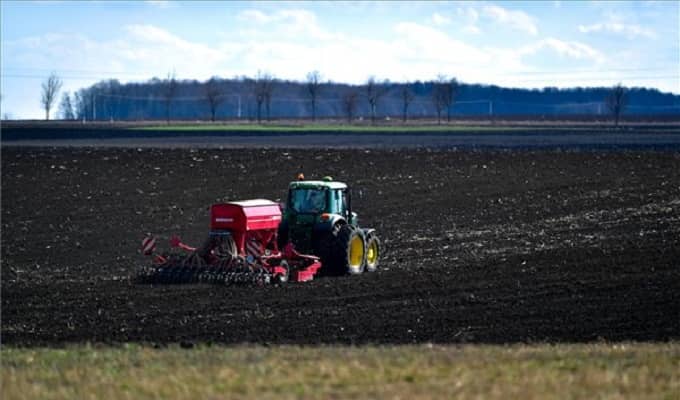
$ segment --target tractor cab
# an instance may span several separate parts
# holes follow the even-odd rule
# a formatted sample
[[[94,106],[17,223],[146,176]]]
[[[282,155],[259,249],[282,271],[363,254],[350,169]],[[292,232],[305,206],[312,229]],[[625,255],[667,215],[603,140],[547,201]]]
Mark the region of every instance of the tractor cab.
[[[283,248],[289,241],[299,251],[319,256],[326,267],[335,269],[340,273],[358,273],[366,269],[373,269],[377,263],[378,240],[373,230],[359,229],[357,213],[352,212],[351,201],[351,191],[345,183],[333,181],[329,176],[319,180],[306,180],[300,175],[297,180],[290,183],[286,205],[278,232],[278,244]],[[368,251],[373,256],[366,262],[366,252],[373,248],[373,252]]]
[[[357,214],[351,214],[350,199],[351,197],[350,192],[346,184],[339,182],[333,182],[328,176],[325,180],[319,181],[299,181],[291,182],[289,188],[287,212],[292,215],[297,215],[302,214],[315,216],[316,222],[327,222],[334,219],[342,218],[349,223],[354,223]]]

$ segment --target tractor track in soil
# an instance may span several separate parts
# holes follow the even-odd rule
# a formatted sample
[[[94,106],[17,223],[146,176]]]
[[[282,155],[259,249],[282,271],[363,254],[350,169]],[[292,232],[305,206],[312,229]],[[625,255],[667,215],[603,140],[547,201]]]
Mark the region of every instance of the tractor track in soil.
[[[126,149],[2,147],[2,341],[4,345],[31,346],[81,342],[210,343],[442,343],[577,342],[603,340],[680,340],[680,154],[676,152],[627,151],[466,151],[414,149]],[[152,231],[164,239],[177,232],[187,243],[201,243],[208,231],[208,208],[213,202],[254,198],[281,199],[291,178],[302,170],[309,177],[331,175],[354,186],[354,204],[363,225],[377,228],[385,249],[378,272],[359,276],[322,278],[306,283],[259,287],[228,287],[205,285],[135,285],[129,279],[146,260],[137,253],[144,234]]]

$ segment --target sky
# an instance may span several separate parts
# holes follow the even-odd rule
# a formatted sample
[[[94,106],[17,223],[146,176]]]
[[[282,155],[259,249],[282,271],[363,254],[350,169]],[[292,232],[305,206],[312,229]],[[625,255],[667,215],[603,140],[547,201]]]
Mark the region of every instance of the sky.
[[[328,2],[294,2],[56,1],[0,1],[1,22],[0,87],[2,116],[18,119],[45,118],[40,102],[41,84],[52,71],[63,80],[62,92],[72,92],[105,79],[117,79],[121,82],[144,82],[154,77],[163,78],[173,71],[178,79],[205,80],[212,76],[227,78],[256,75],[260,70],[281,79],[304,80],[307,73],[317,69],[325,80],[362,84],[369,76],[392,81],[432,80],[441,74],[465,82],[527,88],[624,85],[655,88],[680,95],[680,1],[613,2],[609,1],[548,1],[512,2],[508,1]]]

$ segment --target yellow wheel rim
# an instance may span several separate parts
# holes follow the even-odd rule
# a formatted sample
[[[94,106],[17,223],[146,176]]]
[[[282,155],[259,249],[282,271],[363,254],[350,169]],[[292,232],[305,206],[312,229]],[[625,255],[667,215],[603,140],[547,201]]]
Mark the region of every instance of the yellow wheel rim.
[[[378,246],[376,241],[375,240],[371,240],[367,251],[367,264],[371,266],[372,266],[376,263],[378,256]]]
[[[351,268],[354,269],[360,268],[363,260],[364,250],[364,246],[362,238],[357,235],[352,238],[350,242],[350,252],[349,259]]]

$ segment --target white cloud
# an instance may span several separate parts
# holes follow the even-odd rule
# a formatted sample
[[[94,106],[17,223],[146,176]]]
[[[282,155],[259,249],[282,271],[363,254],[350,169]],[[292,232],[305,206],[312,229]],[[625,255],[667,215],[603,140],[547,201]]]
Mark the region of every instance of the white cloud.
[[[238,18],[244,21],[248,21],[257,23],[261,24],[265,24],[271,21],[271,17],[261,11],[252,9],[248,9],[243,11],[239,13]]]
[[[606,60],[602,53],[583,43],[572,41],[565,41],[549,37],[523,47],[519,50],[522,55],[531,55],[546,49],[552,50],[562,57],[566,57],[578,60],[590,60],[600,64]]]
[[[152,25],[129,25],[124,27],[125,30],[137,38],[145,41],[167,43],[179,45],[183,45],[187,42],[183,40],[167,31]]]
[[[472,7],[458,7],[456,10],[458,24],[462,26],[461,31],[467,34],[480,34],[482,30],[478,27],[477,22],[479,18],[479,15],[476,9]]]
[[[116,41],[113,45],[113,56],[121,57],[130,61],[150,66],[157,70],[164,68],[176,68],[177,72],[186,74],[195,71],[202,77],[206,77],[209,68],[213,67],[225,57],[224,53],[218,49],[206,45],[185,40],[161,28],[150,25],[130,25],[123,28],[129,34],[125,41]]]
[[[466,63],[472,63],[476,64],[490,61],[489,56],[483,51],[475,47],[455,39],[438,29],[413,23],[400,23],[395,26],[395,31],[398,35],[400,45],[405,47],[409,51],[404,51],[404,54],[411,56],[415,59],[419,59],[423,61],[431,61],[444,63],[461,64],[461,60],[465,60]]]
[[[103,71],[96,80],[113,77],[123,80],[144,80],[156,76],[162,77],[169,71],[175,70],[179,79],[205,79],[214,75],[229,77],[237,75],[252,75],[259,70],[267,70],[284,79],[303,79],[307,71],[317,69],[330,79],[358,83],[362,82],[370,75],[392,79],[430,79],[440,73],[456,76],[465,81],[490,82],[498,76],[527,69],[526,58],[548,50],[568,59],[600,62],[605,58],[598,51],[582,43],[561,41],[554,38],[546,38],[519,48],[489,48],[470,45],[434,27],[403,21],[394,26],[394,34],[390,40],[371,39],[360,36],[345,36],[323,31],[319,33],[322,39],[309,41],[299,35],[276,35],[265,37],[263,32],[245,32],[211,45],[190,41],[157,26],[149,25],[130,25],[122,28],[123,34],[120,38],[105,42],[95,41],[84,36],[58,35],[54,34],[28,38],[15,42],[8,42],[9,56],[23,65],[52,65],[52,59],[66,60],[55,66],[56,70],[82,70]],[[311,29],[305,14],[276,16],[283,22],[273,23],[275,32],[281,24],[289,29]],[[293,28],[288,26],[288,21],[297,21]]]
[[[305,35],[315,39],[326,40],[338,37],[327,31],[319,25],[315,14],[307,10],[301,9],[287,9],[267,14],[259,10],[250,9],[242,11],[238,15],[238,19],[247,23],[253,23],[256,25],[267,25],[266,34],[270,34],[273,30],[277,37],[283,35],[291,37],[296,37],[300,35]],[[255,30],[245,30],[252,34],[256,34],[263,29],[259,27]]]
[[[438,13],[434,13],[431,18],[432,18],[432,20],[433,24],[438,26],[447,25],[451,23],[451,19],[450,18],[445,16]]]
[[[514,11],[495,5],[488,5],[483,7],[482,8],[482,14],[486,17],[492,19],[498,23],[520,31],[523,31],[532,35],[538,35],[538,30],[534,18],[522,11]]]
[[[471,24],[463,27],[462,30],[464,33],[476,35],[481,34],[481,29],[477,26],[473,24]]]
[[[605,32],[615,34],[622,35],[630,39],[634,39],[641,36],[652,39],[656,38],[656,34],[653,30],[644,28],[639,25],[633,24],[626,24],[616,21],[609,21],[588,25],[579,25],[578,29],[582,33],[592,33]]]
[[[603,17],[601,21],[588,25],[579,25],[578,30],[582,33],[588,34],[597,33],[605,33],[619,36],[623,36],[630,40],[641,37],[651,39],[657,38],[657,33],[653,30],[642,26],[637,23],[640,16],[629,12],[609,9],[603,10]]]
[[[475,8],[471,7],[458,7],[456,10],[457,15],[460,17],[464,18],[470,23],[475,23],[477,22],[479,18],[479,14]]]

